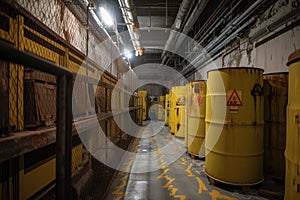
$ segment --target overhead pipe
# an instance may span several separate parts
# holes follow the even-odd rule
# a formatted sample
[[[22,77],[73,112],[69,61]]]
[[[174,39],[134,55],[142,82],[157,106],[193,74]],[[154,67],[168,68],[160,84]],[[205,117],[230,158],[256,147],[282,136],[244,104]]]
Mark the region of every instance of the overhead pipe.
[[[183,34],[188,34],[192,29],[194,25],[198,19],[205,7],[208,2],[208,0],[201,0],[203,1],[198,1],[193,11],[183,28],[182,33]],[[176,49],[179,48],[182,43],[184,39],[184,37],[182,37],[178,38],[180,34],[181,33],[173,33],[175,34],[170,34],[171,38],[170,37],[170,42],[175,42],[173,45],[175,50]],[[163,61],[167,60],[166,59],[164,54],[161,55],[165,57],[163,57]],[[165,50],[170,48],[170,46],[166,46]],[[164,53],[166,51],[162,52]],[[161,63],[164,64],[164,62]],[[169,45],[168,43],[166,44]]]
[[[282,17],[276,21],[272,23],[266,27],[261,29],[256,32],[251,36],[250,37],[250,42],[252,43],[256,41],[265,36],[271,32],[275,31],[277,29],[284,24],[300,16],[300,8],[298,8],[290,12],[286,15]]]
[[[204,9],[208,2],[208,0],[201,0],[203,1],[198,1],[193,11],[183,28],[182,33],[183,34],[188,34],[191,30],[197,20]],[[173,35],[171,31],[170,36],[166,44],[165,50],[166,49],[170,49],[170,46],[173,45],[175,49],[179,47],[182,43],[183,42],[181,38],[181,40],[178,40],[178,37],[180,34],[174,31],[173,30]],[[164,51],[162,55],[163,59],[162,65],[163,64],[166,59],[165,56],[166,51]],[[191,3],[191,2],[192,1],[188,2]],[[173,43],[175,44],[172,44]]]
[[[186,24],[185,25],[183,30],[182,33],[187,34],[190,32],[193,27],[195,23],[198,19],[200,15],[204,9],[208,2],[208,0],[200,0],[202,1],[198,1],[197,5],[195,7],[193,12],[189,18]]]
[[[214,11],[209,17],[204,24],[197,32],[194,36],[194,39],[197,39],[204,30],[205,30],[209,23],[211,23],[212,19],[213,21],[214,19],[218,14],[221,10],[224,10],[224,4],[225,4],[227,0],[222,0],[222,1],[217,7]],[[225,10],[230,9],[227,7],[225,7]]]
[[[215,29],[221,25],[222,21],[221,19],[223,18],[226,19],[231,13],[233,11],[239,6],[242,1],[238,1],[235,5],[234,3],[234,7],[231,8],[229,12],[228,13],[229,8],[227,8],[217,17],[221,20],[215,20],[213,24],[206,30],[205,34],[203,34],[203,36],[198,40],[198,44],[200,45],[194,47],[192,51],[195,52],[197,50],[198,46],[200,46],[203,42],[208,37],[215,31]]]
[[[262,5],[266,0],[258,0],[253,4],[242,14],[234,19],[233,22],[225,27],[225,30],[223,30],[220,36],[219,36],[217,41],[213,42],[211,42],[209,46],[205,48],[213,49],[211,48],[213,48],[226,38],[228,33],[229,32],[233,29],[235,28],[246,20],[258,7]]]
[[[300,8],[294,10],[286,15],[280,18],[276,21],[272,23],[268,26],[265,28],[261,29],[255,33],[249,39],[249,41],[253,43],[263,37],[269,33],[274,31],[286,23],[300,16]],[[235,36],[238,33],[249,25],[255,21],[254,18],[252,18],[240,28],[232,34],[224,41],[216,47],[213,49],[209,48],[207,52],[212,55],[213,55],[222,47],[232,40]],[[186,68],[181,71],[181,74],[187,73],[186,71],[190,69],[192,66],[197,65],[201,65],[207,61],[209,59],[204,60],[200,63],[199,63],[203,58],[203,54],[201,54],[191,62]]]
[[[171,31],[168,39],[166,43],[165,49],[168,49],[171,45],[172,42],[174,42],[174,40],[176,37],[176,32],[180,29],[182,25],[182,21],[183,21],[191,5],[192,1],[193,0],[183,0],[177,14],[174,22],[171,28],[176,31]],[[162,54],[163,61],[161,62],[164,63],[166,62],[166,58],[165,53],[166,55],[166,50],[164,50]]]
[[[242,26],[229,36],[222,42],[216,47],[211,47],[208,49],[207,50],[207,54],[213,55],[219,51],[219,50],[233,39],[237,36],[236,35],[247,27],[257,19],[254,17],[251,18],[251,19],[242,25]],[[198,64],[199,66],[199,62],[202,61],[200,64],[200,65],[207,61],[210,58],[208,57],[207,57],[202,53],[196,57],[191,63],[180,72],[181,75],[183,75],[190,69],[194,66]],[[205,58],[203,61],[201,60],[204,58]]]
[[[144,52],[144,50],[141,45],[140,41],[140,37],[139,24],[136,12],[136,9],[133,0],[119,0],[119,5],[120,5],[124,20],[128,29],[129,34],[135,51],[136,56],[139,56],[143,54]]]
[[[226,26],[224,30],[222,31],[221,35],[218,36],[218,38],[211,42],[205,48],[210,54],[213,49],[218,49],[223,44],[231,37],[229,36],[228,38],[227,36],[230,32],[233,29],[240,24],[252,14],[257,8],[263,4],[266,0],[258,0],[253,4],[242,14],[234,19],[232,23]],[[202,55],[201,53],[200,55],[195,58],[190,64],[181,71],[181,73],[185,73],[185,71],[189,69],[199,61]],[[241,30],[242,27],[245,27],[245,24],[244,25],[234,32],[235,33],[240,30]],[[250,21],[254,19],[252,17]],[[248,23],[248,22],[246,23],[247,25]],[[233,34],[230,35],[232,36]],[[218,45],[217,47],[215,46]],[[221,41],[221,45],[220,43]]]
[[[199,34],[200,39],[198,40],[200,44],[215,31],[216,28],[220,26],[223,21],[222,19],[227,19],[236,8],[240,5],[242,1],[237,1],[232,8],[227,7],[218,17],[221,20],[214,20],[214,22],[206,29],[205,33],[206,34],[202,34],[202,32],[198,32]],[[198,38],[194,38],[194,39],[198,39]],[[201,34],[203,35],[201,36],[200,36]]]

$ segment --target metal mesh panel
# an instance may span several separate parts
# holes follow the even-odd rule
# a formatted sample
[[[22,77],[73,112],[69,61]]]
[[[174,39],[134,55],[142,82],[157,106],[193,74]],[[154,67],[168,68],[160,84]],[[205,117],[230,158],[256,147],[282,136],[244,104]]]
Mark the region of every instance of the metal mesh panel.
[[[4,136],[8,135],[9,129],[9,113],[8,108],[7,110],[9,104],[8,99],[9,84],[8,79],[9,81],[8,72],[8,63],[4,61],[0,60],[0,81],[1,79],[0,93],[2,97],[2,99],[0,105],[0,136]]]

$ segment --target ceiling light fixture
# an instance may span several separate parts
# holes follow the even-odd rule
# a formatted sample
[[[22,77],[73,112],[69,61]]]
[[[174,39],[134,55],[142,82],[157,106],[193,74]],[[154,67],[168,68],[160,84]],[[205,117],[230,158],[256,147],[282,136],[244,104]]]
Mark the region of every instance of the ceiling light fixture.
[[[125,57],[129,59],[131,59],[132,58],[132,54],[129,50],[125,49],[124,52]]]
[[[100,13],[102,21],[103,22],[108,26],[112,26],[114,23],[113,19],[111,17],[104,7],[100,7]]]

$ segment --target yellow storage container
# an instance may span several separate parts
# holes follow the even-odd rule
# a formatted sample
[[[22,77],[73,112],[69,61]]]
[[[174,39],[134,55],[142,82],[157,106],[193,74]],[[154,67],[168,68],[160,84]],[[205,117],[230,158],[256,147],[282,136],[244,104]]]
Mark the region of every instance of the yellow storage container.
[[[185,114],[185,125],[186,123],[185,130],[185,138],[184,143],[187,148],[188,146],[188,111],[189,113],[188,109],[189,99],[188,100],[189,96],[189,91],[190,83],[187,83],[186,86],[186,99]]]
[[[169,114],[170,112],[169,119],[169,126],[171,130],[171,133],[175,133],[175,132],[177,129],[177,124],[176,111],[176,107],[177,97],[175,95],[174,91],[175,87],[172,87],[171,91],[170,92],[170,110]]]
[[[256,68],[244,68],[225,68],[208,72],[206,103],[206,140],[205,144],[206,158],[206,172],[209,177],[218,181],[233,185],[237,185],[246,186],[260,184],[263,180],[263,134],[264,122],[263,109],[264,103],[262,94],[263,76],[263,70]],[[224,110],[225,116],[222,120],[222,114],[219,110]]]
[[[159,104],[163,106],[165,105],[165,98],[167,97],[163,96],[159,96]]]
[[[287,121],[286,144],[285,156],[286,160],[286,170],[285,193],[285,200],[293,200],[300,199],[300,97],[299,93],[300,89],[300,49],[299,49],[289,56],[289,60],[288,64],[289,68],[288,98],[287,115]]]
[[[185,121],[185,105],[180,105],[182,106],[177,106],[176,109],[177,125],[177,129],[175,131],[175,136],[179,137],[183,137],[184,139],[185,135],[185,128],[186,130]]]
[[[186,94],[186,86],[176,86],[172,91],[174,92],[175,98],[175,105],[176,103],[175,110],[175,124],[173,124],[172,134],[173,132],[175,136],[180,137],[185,137],[185,112]]]
[[[142,108],[140,110],[139,108],[138,117],[139,121],[143,121],[147,119],[147,91],[145,90],[139,90],[138,93],[138,107]]]
[[[170,105],[170,94],[166,94],[165,99],[165,125],[169,125],[169,119]]]
[[[165,115],[165,108],[161,105],[159,104],[158,106],[157,119],[161,121],[164,121]]]
[[[164,113],[165,109],[165,96],[160,96],[159,98],[159,102],[157,114],[157,119],[161,121],[163,121],[165,117],[165,111]]]
[[[187,102],[186,109],[187,115],[186,113],[187,119],[187,135],[186,142],[187,140],[188,153],[195,156],[200,157],[205,157],[205,150],[204,146],[205,136],[205,109],[206,81],[201,80],[197,81],[190,82],[187,86]]]
[[[272,74],[267,74],[263,76],[264,80],[264,116],[265,120],[264,135],[264,144],[265,148],[264,153],[264,172],[276,178],[284,179],[285,175],[285,159],[284,154],[286,142],[286,112],[288,93],[288,73],[276,73]]]

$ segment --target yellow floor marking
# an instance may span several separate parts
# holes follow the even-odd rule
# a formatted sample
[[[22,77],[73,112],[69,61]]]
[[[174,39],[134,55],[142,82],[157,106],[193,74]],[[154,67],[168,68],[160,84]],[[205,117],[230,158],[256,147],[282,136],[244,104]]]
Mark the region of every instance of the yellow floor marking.
[[[121,200],[124,199],[124,198],[127,193],[126,192],[123,192],[119,194],[121,195],[115,199],[117,200]]]
[[[160,169],[164,169],[168,166],[166,166],[166,162],[164,162],[159,166],[156,168]]]
[[[203,191],[207,191],[208,190],[204,183],[202,181],[199,177],[196,177],[196,179],[199,185],[198,190],[198,194],[202,194]]]
[[[173,187],[171,190],[172,191],[168,194],[171,196],[175,196],[178,190],[178,189]]]
[[[168,188],[166,189],[170,190],[174,187],[170,185],[172,184],[171,183],[176,179],[174,178],[167,177],[169,178],[169,181],[161,188]]]
[[[162,162],[164,160],[162,160],[164,156],[165,155],[159,155],[161,156],[157,159]]]
[[[166,169],[162,172],[163,173],[158,176],[157,175],[157,179],[165,178],[164,177],[167,172],[168,174],[169,168]]]
[[[182,157],[181,160],[182,161],[181,164],[184,165],[188,162],[187,161],[186,159]]]
[[[194,176],[192,172],[191,173],[191,169],[192,165],[190,165],[186,168],[185,172],[187,172],[187,176],[189,177],[193,177]]]
[[[126,187],[127,185],[127,181],[124,181],[121,185],[117,186],[113,192],[111,193],[114,194],[121,194],[125,192],[120,192],[122,188]]]
[[[186,196],[184,195],[175,195],[174,198],[177,198],[181,200],[185,200],[186,198]]]
[[[221,194],[220,193],[220,192],[216,190],[212,190],[209,194],[211,195],[212,199],[213,200],[218,200],[216,199],[221,200],[238,200],[235,198],[231,197]]]

